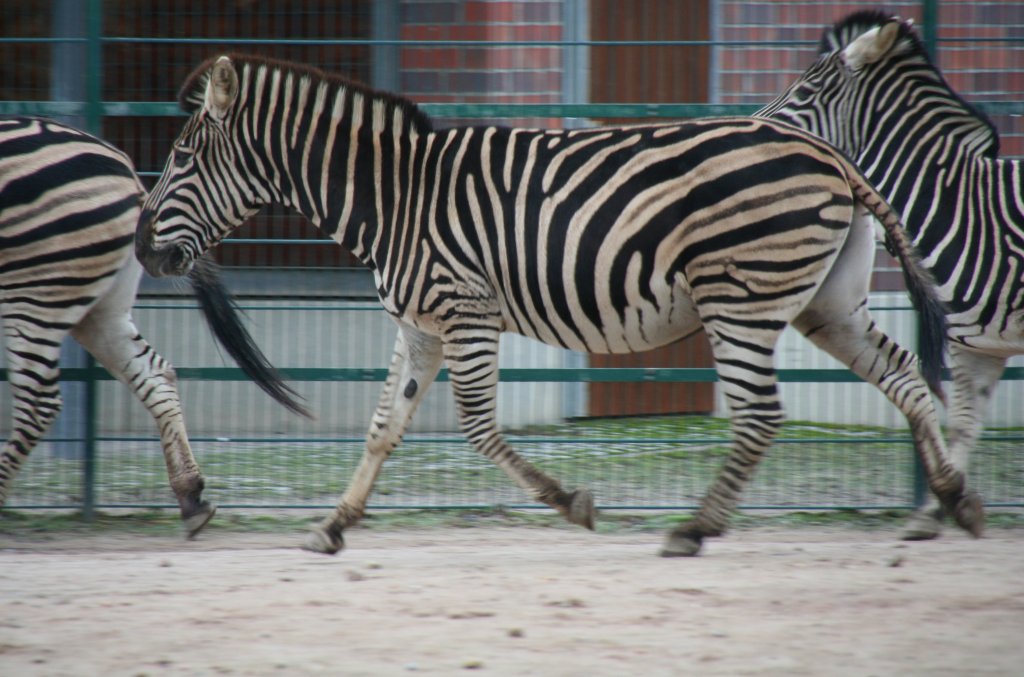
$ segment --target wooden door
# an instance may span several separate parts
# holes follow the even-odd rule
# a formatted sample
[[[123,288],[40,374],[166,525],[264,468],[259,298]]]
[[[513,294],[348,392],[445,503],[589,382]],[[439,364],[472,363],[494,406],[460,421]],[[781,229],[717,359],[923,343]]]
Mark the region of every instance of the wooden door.
[[[708,101],[710,50],[708,45],[645,45],[639,46],[595,45],[591,47],[590,98],[591,103],[702,103]],[[709,0],[637,0],[630,2],[615,0],[590,0],[590,38],[595,41],[649,41],[710,40]],[[714,407],[714,392],[712,383],[591,383],[589,395],[589,415],[608,416],[677,413],[710,413]],[[701,333],[660,349],[628,355],[591,355],[590,364],[595,367],[711,367],[713,363],[706,335]],[[605,119],[606,123],[634,123],[639,121]]]

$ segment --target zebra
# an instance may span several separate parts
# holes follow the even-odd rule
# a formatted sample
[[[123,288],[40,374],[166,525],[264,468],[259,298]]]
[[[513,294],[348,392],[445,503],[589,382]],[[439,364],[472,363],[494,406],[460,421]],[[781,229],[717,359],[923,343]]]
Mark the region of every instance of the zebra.
[[[132,253],[135,228],[146,193],[127,155],[96,137],[56,121],[31,117],[0,118],[0,294],[7,372],[14,404],[11,431],[0,454],[0,508],[4,505],[18,471],[61,410],[58,361],[63,338],[70,334],[114,376],[127,385],[153,416],[159,429],[170,485],[178,501],[186,535],[192,539],[214,515],[216,508],[201,497],[205,481],[191,450],[172,366],[148,344],[136,327],[131,312],[143,270]],[[258,384],[295,411],[305,411],[256,347],[238,318],[236,306],[219,281],[216,269],[203,261],[190,276],[202,308],[218,338]]]
[[[268,202],[292,207],[359,258],[373,273],[380,301],[399,328],[395,348],[358,468],[333,512],[311,530],[302,547],[331,555],[344,547],[343,531],[362,517],[372,485],[442,363],[447,364],[463,432],[477,452],[494,462],[519,486],[575,524],[594,528],[594,497],[585,487],[569,491],[515,452],[496,426],[497,352],[501,332],[514,332],[569,349],[600,353],[638,351],[678,340],[704,327],[709,335],[721,385],[731,408],[732,452],[693,520],[669,532],[661,555],[696,556],[706,537],[723,535],[738,497],[783,420],[772,357],[776,339],[789,322],[884,393],[909,417],[932,487],[968,532],[981,534],[984,508],[947,460],[929,387],[939,388],[945,316],[895,214],[848,160],[826,143],[786,125],[743,117],[644,126],[563,131],[474,126],[434,130],[431,119],[411,101],[304,65],[233,53],[209,60],[188,76],[178,99],[189,116],[146,203],[136,231],[136,255],[153,276],[188,274],[195,260]],[[883,222],[934,344],[922,351],[923,378],[915,355],[899,347],[872,322],[866,303],[873,243],[870,213]]]
[[[954,389],[948,413],[950,461],[966,471],[969,453],[979,437],[986,407],[1010,357],[1024,352],[1024,163],[998,158],[998,132],[985,116],[955,93],[932,62],[910,23],[880,12],[854,13],[824,32],[818,59],[786,91],[754,115],[787,122],[816,134],[850,155],[893,207],[900,211],[926,266],[930,268],[949,311],[949,344]],[[911,517],[902,534],[908,540],[934,538],[940,533],[942,509],[934,495]]]

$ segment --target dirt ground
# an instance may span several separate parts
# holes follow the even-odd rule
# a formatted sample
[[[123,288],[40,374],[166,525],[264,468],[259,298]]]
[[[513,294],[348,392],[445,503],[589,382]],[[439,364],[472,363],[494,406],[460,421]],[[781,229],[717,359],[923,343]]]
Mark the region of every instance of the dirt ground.
[[[1021,675],[1024,660],[1024,530],[994,530],[978,541],[951,531],[935,542],[903,544],[891,532],[817,527],[742,529],[708,543],[699,559],[663,559],[655,556],[662,534],[646,532],[591,533],[566,527],[358,529],[348,533],[348,549],[332,558],[298,550],[301,534],[204,534],[198,541],[107,535],[47,541],[21,536],[0,539],[0,675],[401,675],[406,674],[595,675]]]

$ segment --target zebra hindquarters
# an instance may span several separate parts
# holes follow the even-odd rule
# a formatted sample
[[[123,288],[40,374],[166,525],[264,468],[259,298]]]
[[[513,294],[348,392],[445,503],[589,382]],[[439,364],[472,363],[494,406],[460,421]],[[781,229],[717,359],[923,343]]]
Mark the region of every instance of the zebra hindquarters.
[[[8,378],[13,403],[12,410],[11,431],[0,454],[0,508],[5,504],[14,480],[27,458],[54,421],[62,406],[58,364],[62,340],[67,333],[66,325],[53,322],[31,302],[6,302],[2,303],[5,339],[5,353]]]
[[[705,537],[718,536],[724,533],[741,495],[782,424],[784,413],[777,387],[777,376],[773,362],[775,346],[783,326],[771,321],[764,322],[761,327],[732,325],[728,319],[720,317],[706,323],[723,395],[729,408],[732,443],[730,453],[716,479],[706,494],[694,519],[680,525],[670,532],[660,554],[665,557],[691,556],[698,555]]]
[[[967,350],[953,343],[950,349],[953,382],[951,402],[948,412],[948,440],[950,461],[959,472],[967,473],[970,452],[974,447],[981,433],[984,413],[1006,366],[1006,357]],[[905,540],[929,540],[937,537],[941,534],[943,511],[936,495],[930,492],[924,503],[914,512],[901,532],[901,538]]]
[[[774,359],[775,348],[782,332],[809,304],[829,274],[847,238],[853,207],[844,185],[824,174],[819,185],[803,177],[806,187],[797,193],[787,190],[726,222],[744,234],[724,250],[707,248],[688,265],[685,276],[711,344],[722,393],[730,411],[732,439],[730,454],[692,520],[681,525],[668,534],[661,556],[697,556],[706,537],[723,535],[742,493],[784,421],[784,413],[778,391]]]
[[[811,302],[795,320],[793,325],[819,347],[846,365],[861,378],[877,387],[907,418],[931,488],[964,528],[975,535],[979,535],[984,521],[981,501],[974,493],[967,490],[964,474],[951,463],[941,432],[937,411],[929,388],[920,371],[917,356],[900,346],[877,326],[870,314],[867,302],[874,249],[871,217],[858,208],[849,237],[835,265]]]
[[[216,507],[201,498],[205,482],[191,449],[178,392],[176,375],[171,364],[153,349],[137,329],[131,311],[142,270],[140,264],[131,257],[127,257],[124,265],[118,272],[113,285],[72,329],[71,333],[111,374],[130,389],[154,419],[159,433],[170,486],[178,502],[187,538],[194,538],[216,513]]]

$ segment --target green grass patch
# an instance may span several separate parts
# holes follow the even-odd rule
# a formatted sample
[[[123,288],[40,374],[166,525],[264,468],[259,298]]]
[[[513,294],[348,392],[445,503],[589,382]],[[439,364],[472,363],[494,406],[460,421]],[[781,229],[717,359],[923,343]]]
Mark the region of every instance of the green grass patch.
[[[600,506],[616,508],[639,507],[696,506],[717,476],[729,451],[729,420],[705,416],[652,416],[628,418],[587,419],[510,431],[509,440],[524,457],[568,488],[590,487]],[[742,497],[743,506],[802,508],[872,508],[909,506],[913,500],[913,453],[907,430],[795,421],[786,424]],[[262,508],[332,507],[344,490],[363,451],[361,436],[349,439],[197,442],[193,447],[206,479],[206,497],[216,504]],[[455,432],[436,435],[411,433],[386,463],[370,500],[371,508],[458,507],[489,505],[525,505],[533,502]],[[157,440],[146,442],[100,442],[96,464],[95,502],[102,506],[174,506]],[[1024,505],[1024,454],[1019,453],[1022,429],[990,430],[971,457],[971,485],[989,502]],[[49,456],[35,453],[16,482],[8,506],[79,507],[82,503],[83,461]]]
[[[19,511],[7,510],[0,514],[0,536],[28,538],[55,538],[68,535],[138,535],[168,537],[180,537],[181,524],[176,512],[171,510],[139,510],[115,514],[98,512],[90,522],[76,511]],[[485,528],[504,527],[579,530],[552,512],[495,508],[466,510],[382,510],[369,513],[357,528],[388,531],[445,528]],[[781,528],[847,528],[863,530],[899,529],[911,512],[907,510],[862,511],[858,510],[764,512],[740,511],[732,520],[732,529]],[[205,528],[204,537],[221,533],[271,533],[303,531],[325,515],[296,514],[282,511],[259,513],[221,510]],[[652,532],[666,531],[688,519],[689,513],[647,512],[604,512],[598,515],[597,533]],[[1024,510],[1002,510],[987,514],[987,527],[991,529],[1024,529]]]

